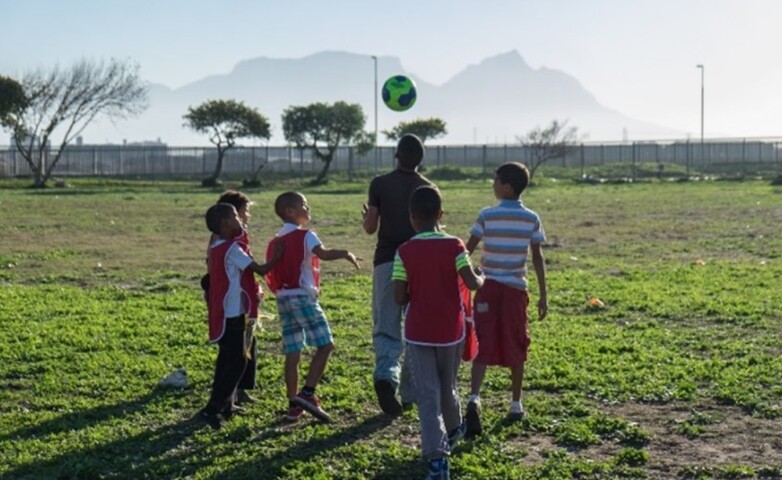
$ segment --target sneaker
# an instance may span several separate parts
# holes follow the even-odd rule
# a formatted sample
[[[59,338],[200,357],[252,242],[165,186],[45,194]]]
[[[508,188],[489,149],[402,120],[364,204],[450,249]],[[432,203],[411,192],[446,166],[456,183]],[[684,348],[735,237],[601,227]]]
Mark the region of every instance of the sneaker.
[[[403,409],[402,406],[395,396],[395,390],[392,384],[387,380],[381,380],[375,380],[374,386],[380,407],[383,412],[389,415],[396,416],[401,414]]]
[[[304,410],[297,405],[295,406],[290,406],[286,415],[286,420],[290,422],[296,422],[303,414]]]
[[[463,420],[458,426],[451,430],[448,434],[448,443],[449,451],[453,451],[458,441],[465,436],[466,429],[466,425]]]
[[[238,389],[236,395],[236,404],[254,403],[257,401],[254,397],[247,393],[247,391],[243,389]]]
[[[205,408],[200,410],[195,418],[206,423],[211,427],[216,430],[222,427],[223,420],[221,415],[210,412]]]
[[[427,480],[447,480],[450,478],[449,473],[449,466],[447,458],[439,458],[428,461],[428,471]]]
[[[480,417],[480,403],[476,401],[470,401],[467,405],[465,417],[466,431],[465,436],[469,438],[482,434],[482,427]]]
[[[325,423],[332,421],[330,415],[322,409],[319,398],[314,394],[310,396],[305,395],[300,391],[293,400],[293,402],[314,416],[319,420]]]
[[[508,419],[515,422],[520,420],[525,417],[526,413],[520,401],[512,401],[511,404],[508,416]]]

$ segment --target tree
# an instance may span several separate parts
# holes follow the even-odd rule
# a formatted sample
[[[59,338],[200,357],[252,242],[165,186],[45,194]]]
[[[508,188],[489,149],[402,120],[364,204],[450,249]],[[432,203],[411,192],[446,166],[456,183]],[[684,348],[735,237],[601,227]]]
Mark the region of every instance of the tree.
[[[4,125],[8,122],[12,122],[15,115],[19,115],[27,106],[28,100],[24,92],[24,88],[20,83],[13,79],[8,77],[0,76],[0,124]]]
[[[0,123],[12,132],[16,147],[33,172],[35,188],[44,187],[67,146],[100,114],[113,120],[124,119],[139,114],[146,108],[147,88],[138,75],[138,66],[129,62],[112,59],[107,62],[81,60],[68,69],[54,68],[48,71],[39,70],[24,75],[21,83],[27,100],[24,108],[0,117]],[[47,158],[52,141],[56,134],[61,134],[58,147],[53,153],[53,158]]]
[[[441,119],[436,117],[425,119],[417,119],[407,122],[400,122],[397,126],[390,130],[383,131],[388,140],[397,140],[407,133],[411,133],[419,137],[424,144],[427,140],[437,138],[447,134],[446,122]]]
[[[576,143],[578,140],[577,127],[567,127],[567,121],[563,121],[553,120],[548,127],[542,128],[539,126],[529,132],[525,135],[517,138],[520,143],[529,150],[531,157],[530,166],[530,180],[534,175],[535,171],[544,163],[555,158],[562,158],[577,148]]]
[[[307,106],[291,106],[282,113],[283,128],[285,139],[300,149],[308,148],[312,150],[316,157],[324,162],[324,166],[317,176],[313,181],[314,184],[322,183],[326,178],[336,150],[340,145],[353,142],[358,142],[362,144],[366,141],[366,134],[363,130],[365,119],[362,108],[359,104],[349,104],[345,102],[339,101],[331,105],[324,103],[314,103]]]
[[[256,110],[236,100],[210,100],[196,107],[189,107],[188,113],[183,116],[186,126],[198,132],[207,134],[210,142],[217,146],[218,156],[214,173],[202,181],[202,186],[214,186],[218,185],[224,157],[227,151],[235,146],[238,138],[250,138],[269,139],[271,135],[269,120]]]

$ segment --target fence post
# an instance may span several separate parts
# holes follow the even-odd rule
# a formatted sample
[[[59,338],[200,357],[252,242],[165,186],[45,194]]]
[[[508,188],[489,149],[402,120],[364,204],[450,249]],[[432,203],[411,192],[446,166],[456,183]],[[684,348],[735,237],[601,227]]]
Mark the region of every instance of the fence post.
[[[485,180],[486,177],[487,169],[487,145],[483,145],[482,150],[482,176]]]
[[[353,180],[353,173],[354,151],[354,147],[350,146],[352,147],[348,147],[348,180],[351,181]]]
[[[746,139],[745,137],[742,141],[742,161],[741,159],[742,167],[742,171],[745,175],[746,173]]]
[[[98,175],[97,154],[97,148],[93,145],[92,152],[93,173],[94,177]]]
[[[686,157],[685,161],[686,167],[686,175],[689,179],[690,173],[690,159],[691,155],[690,140],[688,139],[686,143]]]
[[[583,143],[581,143],[580,146],[580,158],[581,178],[585,178],[585,148]]]
[[[632,156],[631,154],[632,162],[631,178],[634,183],[636,180],[636,143],[634,140],[631,145],[632,151]]]
[[[303,152],[303,148],[299,148],[300,158],[300,180],[303,181],[304,175],[304,165]]]
[[[123,163],[124,159],[123,153],[123,149],[120,145],[118,148],[119,152],[119,174],[122,175],[124,174],[124,167]]]

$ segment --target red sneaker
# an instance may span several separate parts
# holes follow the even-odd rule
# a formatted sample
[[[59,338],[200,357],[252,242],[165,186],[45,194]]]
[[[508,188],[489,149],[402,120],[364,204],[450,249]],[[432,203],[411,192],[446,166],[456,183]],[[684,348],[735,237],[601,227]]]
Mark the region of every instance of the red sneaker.
[[[330,415],[322,409],[319,398],[314,394],[310,396],[305,395],[300,391],[293,400],[294,403],[314,416],[319,420],[325,423],[332,421]]]
[[[294,422],[298,420],[302,416],[303,412],[302,408],[298,406],[290,406],[286,416],[286,420],[290,422]]]

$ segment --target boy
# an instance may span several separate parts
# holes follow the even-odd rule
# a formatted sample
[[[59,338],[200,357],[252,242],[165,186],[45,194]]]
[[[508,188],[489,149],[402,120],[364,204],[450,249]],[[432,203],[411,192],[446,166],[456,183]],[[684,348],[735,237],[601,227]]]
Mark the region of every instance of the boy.
[[[209,315],[209,342],[218,343],[219,349],[210,399],[206,406],[199,413],[199,418],[207,422],[214,428],[220,428],[223,419],[231,416],[236,410],[234,403],[236,390],[247,366],[250,356],[250,338],[252,326],[257,318],[258,304],[258,284],[252,272],[265,275],[281,257],[282,246],[276,248],[268,263],[257,264],[250,255],[248,246],[241,241],[243,226],[235,207],[226,203],[219,203],[209,208],[206,214],[206,223],[209,230],[219,238],[210,245],[208,263],[209,267],[210,283],[207,293],[207,303]]]
[[[525,413],[520,400],[525,362],[530,341],[527,313],[528,300],[525,264],[530,250],[539,288],[538,314],[541,321],[547,315],[547,292],[544,261],[541,246],[546,238],[538,215],[524,206],[519,198],[529,182],[529,172],[523,164],[512,162],[501,165],[496,171],[493,187],[495,196],[500,202],[497,206],[482,209],[471,230],[466,249],[471,253],[483,239],[481,266],[487,281],[476,294],[473,305],[475,325],[479,347],[471,371],[471,393],[468,401],[466,415],[467,436],[475,436],[482,432],[480,417],[480,389],[488,364],[509,367],[511,371],[512,393],[509,415],[510,420],[520,420]]]
[[[267,283],[276,296],[282,328],[283,351],[285,355],[284,373],[289,405],[287,417],[289,421],[297,421],[305,410],[323,422],[329,422],[331,418],[323,409],[315,391],[325,369],[329,356],[333,350],[333,336],[324,313],[318,301],[319,287],[319,260],[330,260],[345,259],[351,262],[356,268],[360,268],[357,258],[347,250],[326,249],[313,231],[301,228],[310,222],[310,211],[305,197],[297,192],[287,192],[278,196],[275,202],[275,212],[285,224],[270,243],[266,254],[270,254],[278,243],[285,242],[285,252],[279,262],[269,273],[266,278]],[[317,348],[312,359],[304,387],[298,392],[298,367],[302,350],[306,344]]]
[[[403,408],[401,404],[412,405],[412,394],[406,366],[399,367],[403,347],[401,329],[402,308],[394,302],[392,271],[395,252],[400,245],[411,238],[415,233],[410,223],[409,212],[409,199],[412,192],[421,185],[432,185],[430,181],[416,171],[424,156],[424,148],[420,139],[411,133],[401,136],[396,149],[397,169],[390,173],[376,177],[371,182],[368,194],[368,203],[363,206],[363,228],[369,235],[378,232],[374,260],[372,297],[373,335],[373,344],[375,352],[374,386],[381,410],[390,415],[399,415]],[[401,397],[402,404],[395,398],[398,389]]]
[[[247,246],[247,255],[253,256],[249,247],[250,243],[248,232],[248,227],[250,216],[250,207],[254,204],[247,195],[241,192],[232,190],[227,190],[218,198],[217,203],[227,203],[233,205],[236,209],[243,226],[243,231],[236,239]],[[252,403],[256,400],[246,391],[256,388],[257,356],[258,351],[257,344],[257,340],[253,327],[250,351],[251,356],[244,374],[238,386],[236,394],[235,403],[239,405],[246,403]],[[211,234],[209,246],[218,238],[215,234]],[[259,288],[258,295],[261,300],[263,297],[263,292],[259,284]],[[206,277],[204,290],[208,290],[208,273]],[[208,264],[208,247],[207,252],[207,266]]]
[[[464,433],[457,390],[457,373],[464,342],[465,324],[461,282],[473,291],[483,285],[483,277],[474,272],[463,242],[458,238],[439,232],[438,225],[442,215],[440,194],[435,187],[423,186],[415,190],[410,198],[410,220],[417,234],[399,247],[393,267],[395,301],[401,306],[408,304],[404,327],[407,361],[410,370],[421,427],[421,441],[423,457],[428,463],[430,479],[448,478],[448,456],[458,440]]]

